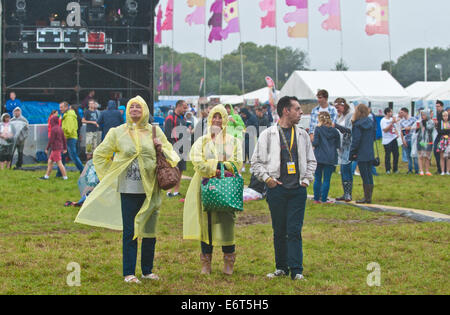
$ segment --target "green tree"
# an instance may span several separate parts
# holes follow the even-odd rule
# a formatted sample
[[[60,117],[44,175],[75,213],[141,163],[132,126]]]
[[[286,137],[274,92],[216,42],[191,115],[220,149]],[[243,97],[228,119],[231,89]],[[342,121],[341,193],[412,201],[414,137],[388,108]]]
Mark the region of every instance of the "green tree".
[[[204,75],[204,57],[194,53],[186,53],[182,54],[172,50],[168,47],[156,47],[155,52],[155,68],[154,77],[156,90],[160,76],[160,66],[165,63],[170,65],[172,61],[172,53],[174,66],[181,62],[182,66],[181,82],[180,91],[173,94],[180,95],[199,95],[199,90],[200,82]],[[239,48],[229,54],[222,57],[222,80],[220,83],[220,60],[215,60],[207,59],[206,66],[206,91],[207,95],[219,94],[242,94],[241,65],[241,55]],[[275,71],[275,54],[276,50],[275,46],[268,45],[264,46],[258,46],[253,43],[242,43],[243,60],[244,68],[245,92],[256,90],[265,86],[265,77],[270,76],[275,80],[276,76]],[[279,82],[277,82],[277,88],[281,87],[285,82],[287,78],[284,73],[291,74],[293,70],[306,70],[306,54],[298,49],[286,48],[282,49],[278,48],[279,72]],[[163,96],[171,93],[169,91],[162,91]]]
[[[392,62],[392,75],[405,87],[406,87],[417,81],[424,81],[424,60],[425,53],[424,49],[415,49],[400,57],[397,62]],[[440,81],[440,71],[435,67],[438,63],[442,65],[442,78],[445,82],[450,76],[450,49],[433,48],[431,49],[427,49],[427,61],[428,65],[427,74],[428,81]],[[384,62],[382,65],[382,70],[390,70],[390,62]]]

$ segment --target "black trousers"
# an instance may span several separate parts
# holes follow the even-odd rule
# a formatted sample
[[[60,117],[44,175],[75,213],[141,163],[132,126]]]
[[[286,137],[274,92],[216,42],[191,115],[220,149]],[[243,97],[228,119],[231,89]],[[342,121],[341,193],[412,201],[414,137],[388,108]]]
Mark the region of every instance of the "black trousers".
[[[385,164],[386,172],[391,170],[391,153],[393,156],[393,172],[399,171],[398,170],[399,150],[398,146],[397,139],[395,139],[385,146],[384,144],[385,154]]]
[[[435,141],[434,142],[433,149],[433,153],[435,157],[437,169],[438,174],[442,173],[440,161],[440,153],[436,151],[439,145],[440,137],[436,137]]]

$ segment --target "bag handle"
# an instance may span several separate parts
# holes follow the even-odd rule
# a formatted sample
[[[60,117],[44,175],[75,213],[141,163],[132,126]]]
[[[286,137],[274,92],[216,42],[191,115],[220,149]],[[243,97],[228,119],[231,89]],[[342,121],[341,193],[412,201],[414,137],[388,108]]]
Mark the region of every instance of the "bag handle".
[[[379,158],[379,154],[377,142],[375,139],[375,143],[377,154],[377,158]]]
[[[225,171],[224,162],[219,162],[221,165],[221,178],[225,178],[224,173]],[[234,164],[235,163],[230,162],[234,170],[235,176],[240,176],[236,167]]]

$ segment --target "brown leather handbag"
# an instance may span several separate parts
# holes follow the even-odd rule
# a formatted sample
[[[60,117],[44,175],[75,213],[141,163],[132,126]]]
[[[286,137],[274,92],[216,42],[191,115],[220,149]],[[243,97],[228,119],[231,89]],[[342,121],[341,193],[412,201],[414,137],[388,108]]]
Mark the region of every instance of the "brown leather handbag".
[[[181,173],[177,167],[171,167],[167,161],[162,151],[162,145],[155,145],[156,156],[157,160],[156,174],[159,187],[164,190],[168,190],[174,188],[178,183],[181,179]],[[152,125],[153,141],[155,141],[156,137],[156,127]]]

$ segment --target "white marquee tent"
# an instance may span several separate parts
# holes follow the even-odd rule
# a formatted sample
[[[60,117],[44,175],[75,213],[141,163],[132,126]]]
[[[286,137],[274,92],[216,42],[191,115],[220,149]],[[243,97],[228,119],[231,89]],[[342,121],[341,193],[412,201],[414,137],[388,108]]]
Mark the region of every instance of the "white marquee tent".
[[[429,101],[434,101],[438,100],[445,101],[450,101],[450,79],[449,79],[445,82],[439,87],[427,95],[425,96],[424,100]]]
[[[258,99],[259,103],[263,104],[269,101],[269,94],[270,90],[267,86],[263,88],[240,96],[232,96],[228,98],[224,98],[221,103],[234,105],[236,104],[240,104],[244,103],[245,100],[251,100]],[[278,95],[279,91],[277,91]]]
[[[426,82],[422,81],[418,81],[407,87],[406,90],[411,97],[412,97],[412,101],[417,101],[422,100],[436,90],[441,87],[444,83],[445,82],[439,81],[428,81]]]
[[[392,102],[404,105],[410,105],[411,101],[411,97],[399,83],[386,71],[295,71],[288,80],[282,89],[279,97],[287,96],[295,96],[301,100],[316,100],[316,94],[319,89],[326,89],[329,93],[329,101],[333,101],[339,97],[344,97],[348,102],[357,101],[365,102],[386,103]]]

